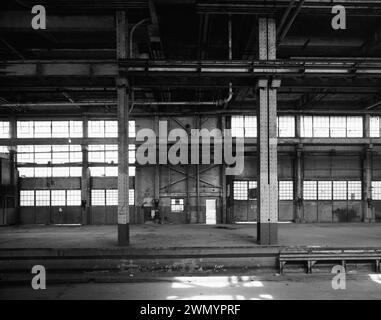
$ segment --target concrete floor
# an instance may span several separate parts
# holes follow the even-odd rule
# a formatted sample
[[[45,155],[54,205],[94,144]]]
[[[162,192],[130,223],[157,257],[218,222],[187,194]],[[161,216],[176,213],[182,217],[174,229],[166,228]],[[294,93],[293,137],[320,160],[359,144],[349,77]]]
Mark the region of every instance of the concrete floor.
[[[333,290],[332,285],[332,275],[324,276],[294,276],[290,277],[278,276],[263,277],[233,275],[227,276],[179,277],[164,278],[156,281],[150,280],[127,283],[91,283],[56,285],[47,285],[45,290],[34,291],[30,285],[9,287],[5,286],[0,288],[0,299],[72,299],[76,300],[89,299],[117,299],[140,300],[154,300],[158,299],[169,300],[244,300],[313,299],[331,300],[350,299],[362,300],[361,299],[377,300],[381,299],[381,274],[370,274],[359,277],[347,275],[345,290]]]
[[[148,224],[144,225],[131,225],[131,247],[138,248],[200,247],[220,247],[251,246],[256,245],[256,224],[232,225],[219,225],[215,226],[205,225],[167,225]],[[17,227],[0,227],[0,248],[108,248],[117,246],[117,226],[19,226]],[[381,247],[381,224],[347,223],[345,224],[279,224],[279,245],[286,246],[317,246],[340,247]]]

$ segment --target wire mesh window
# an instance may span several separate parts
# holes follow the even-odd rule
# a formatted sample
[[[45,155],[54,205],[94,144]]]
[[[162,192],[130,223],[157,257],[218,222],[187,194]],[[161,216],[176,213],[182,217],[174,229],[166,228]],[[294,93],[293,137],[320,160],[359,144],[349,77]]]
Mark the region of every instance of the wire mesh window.
[[[104,206],[105,204],[105,190],[93,189],[91,191],[91,205],[94,206]]]
[[[381,181],[372,181],[372,199],[375,200],[381,200]]]
[[[133,189],[129,189],[129,205],[134,205],[135,203],[135,190]]]
[[[19,177],[21,178],[25,178],[34,177],[34,168],[30,167],[18,167]]]
[[[302,116],[300,122],[301,120],[301,137],[316,137],[327,138],[325,137],[339,138],[350,137],[348,138],[357,137],[363,137],[363,118],[359,116]]]
[[[318,199],[321,200],[332,200],[332,181],[318,181]]]
[[[306,200],[316,200],[317,198],[317,181],[304,181],[303,186],[303,198]]]
[[[300,118],[301,136],[302,137],[311,137],[313,136],[313,132],[312,127],[313,129],[313,123],[312,116],[303,116],[301,117]]]
[[[52,173],[52,168],[50,167],[35,167],[34,169],[34,173],[35,177],[51,177]]]
[[[108,163],[118,163],[118,146],[116,145],[105,145],[105,162]]]
[[[362,198],[362,185],[361,181],[348,181],[348,199],[351,200],[361,200]]]
[[[55,164],[61,164],[68,163],[69,161],[69,145],[53,145],[52,148],[52,163]]]
[[[81,190],[67,190],[66,193],[66,202],[67,206],[80,206],[81,204]]]
[[[231,121],[232,136],[235,137],[256,137],[257,135],[257,117],[255,116],[232,116]]]
[[[52,176],[55,177],[69,177],[70,175],[70,168],[68,167],[53,167],[52,170]]]
[[[52,161],[52,156],[51,149],[52,149],[50,145],[35,145],[34,148],[34,157],[35,163],[40,164],[46,164]]]
[[[105,121],[105,137],[118,137],[118,122],[116,121]]]
[[[30,145],[18,145],[17,148],[17,162],[20,163],[33,163],[34,161],[34,146]]]
[[[36,206],[50,206],[50,190],[36,190],[35,193],[35,202]]]
[[[378,116],[371,116],[370,119],[370,137],[380,137],[380,117]]]
[[[278,119],[278,137],[294,137],[295,135],[295,117],[293,116],[280,116],[276,119]]]
[[[20,190],[20,206],[34,206],[34,190]]]
[[[0,138],[9,138],[9,122],[7,121],[0,121]]]
[[[233,188],[233,196],[234,200],[248,200],[248,182],[246,181],[234,181]]]
[[[66,204],[66,194],[65,190],[51,190],[51,206],[65,206]]]
[[[17,137],[20,138],[34,138],[34,122],[32,121],[17,121]]]
[[[363,118],[360,116],[348,116],[347,119],[347,129],[346,136],[349,137],[363,137]]]
[[[102,120],[91,120],[93,121],[88,121],[88,136],[91,137],[105,137],[105,128],[104,121]]]
[[[293,200],[293,181],[279,181],[279,200]]]
[[[347,200],[347,182],[345,181],[333,181],[333,200]]]
[[[313,119],[313,137],[329,137],[329,117],[325,116],[314,116]]]
[[[135,137],[136,135],[135,122],[134,120],[130,120],[129,123],[129,137]]]
[[[173,199],[172,197],[171,202],[171,211],[174,212],[180,212],[184,211],[184,199],[180,198],[177,198]]]
[[[69,121],[52,121],[52,137],[55,138],[65,138],[69,137],[70,133],[69,132]]]
[[[52,126],[51,121],[35,121],[34,124],[34,138],[51,138],[52,134]]]
[[[331,117],[330,120],[330,137],[346,137],[346,132],[347,128],[346,117],[344,116],[338,117],[340,116],[335,116],[337,117]]]
[[[118,190],[116,189],[110,189],[106,190],[106,205],[109,206],[117,206],[118,204]]]

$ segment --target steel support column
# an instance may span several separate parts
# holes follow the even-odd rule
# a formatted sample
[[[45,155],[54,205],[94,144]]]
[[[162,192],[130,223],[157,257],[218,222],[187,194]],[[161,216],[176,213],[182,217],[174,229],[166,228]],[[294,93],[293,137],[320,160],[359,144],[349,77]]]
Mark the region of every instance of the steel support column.
[[[117,80],[117,108],[118,130],[118,215],[118,245],[129,245],[129,165],[128,161],[129,145],[129,133],[128,129],[129,119],[129,107],[128,102],[129,96],[127,91],[128,89],[128,82],[126,78],[120,77]],[[117,59],[126,59],[128,51],[128,25],[125,11],[118,11],[116,14],[116,28],[117,50]]]
[[[371,198],[371,194],[372,168],[371,164],[372,158],[372,150],[371,148],[367,148],[364,155],[363,162],[363,201],[362,199],[363,205],[363,221],[366,222],[374,222],[373,207],[372,208]]]
[[[82,220],[82,224],[86,225],[91,224],[90,211],[90,194],[91,190],[90,183],[90,175],[88,161],[88,144],[81,144],[82,154],[82,164],[81,187],[81,200]],[[88,137],[88,121],[87,117],[83,117],[83,136],[86,140]]]
[[[223,224],[227,223],[227,187],[226,170],[226,166],[223,162],[220,167],[221,169],[221,208],[222,214],[221,221]],[[225,116],[221,116],[221,128],[222,134],[226,128],[226,118]]]
[[[296,151],[295,163],[294,168],[294,191],[295,189],[294,196],[294,222],[298,223],[303,222],[302,212],[303,206],[303,202],[302,191],[303,185],[302,158],[302,148],[298,147]]]
[[[258,243],[262,245],[271,245],[277,243],[278,200],[277,154],[277,89],[280,84],[279,80],[260,79],[257,84],[258,96],[258,106],[257,110],[258,128],[258,206],[257,237]],[[276,60],[276,28],[275,19],[259,18],[259,60]]]

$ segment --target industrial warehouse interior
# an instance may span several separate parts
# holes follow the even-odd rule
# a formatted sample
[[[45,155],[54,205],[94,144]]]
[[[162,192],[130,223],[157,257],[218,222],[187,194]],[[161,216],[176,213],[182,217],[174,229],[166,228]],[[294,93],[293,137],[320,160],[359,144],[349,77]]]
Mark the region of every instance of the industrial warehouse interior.
[[[136,307],[139,316],[176,317],[169,305],[177,300],[380,300],[381,293],[381,1],[353,0],[182,0],[2,0],[0,15],[0,299],[95,300],[121,299],[141,301]],[[213,309],[191,309],[191,315],[228,315],[238,318],[246,305],[235,304],[235,308],[221,303]],[[163,309],[142,305],[150,300],[163,300]],[[189,314],[180,308],[176,316]]]

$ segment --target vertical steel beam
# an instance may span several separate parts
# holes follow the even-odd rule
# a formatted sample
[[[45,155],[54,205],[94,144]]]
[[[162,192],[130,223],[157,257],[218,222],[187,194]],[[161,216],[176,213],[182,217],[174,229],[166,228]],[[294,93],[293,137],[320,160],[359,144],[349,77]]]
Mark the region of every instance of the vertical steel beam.
[[[129,146],[128,142],[129,138],[128,126],[129,122],[129,106],[128,102],[129,96],[127,91],[128,89],[128,82],[126,78],[119,77],[116,82],[117,88],[117,108],[118,130],[118,215],[118,245],[129,245],[129,164],[128,160]],[[128,50],[128,25],[125,11],[116,11],[116,26],[117,58],[118,60],[127,58]]]
[[[156,200],[160,200],[160,168],[158,159],[156,159],[155,170],[154,193],[154,197]],[[154,126],[156,137],[159,137],[159,117],[156,115],[154,118]],[[164,222],[164,218],[161,214],[160,216],[160,220],[162,224]]]
[[[91,198],[90,194],[91,192],[90,179],[90,175],[88,161],[88,144],[81,144],[82,154],[82,163],[81,186],[81,202],[82,220],[82,224],[91,224],[90,204]],[[88,138],[88,121],[87,117],[82,117],[83,129],[83,137],[84,139]]]
[[[258,96],[257,120],[258,122],[258,212],[257,231],[257,239],[259,244],[264,245],[277,244],[278,198],[277,155],[277,89],[280,85],[280,80],[269,80],[265,79],[259,79],[257,84]],[[276,28],[275,19],[259,18],[259,60],[272,60],[276,59]]]
[[[294,218],[294,222],[298,223],[302,222],[303,218],[302,217],[302,200],[303,198],[302,193],[303,185],[302,158],[302,148],[298,147],[296,151],[295,163],[294,168]]]
[[[371,164],[372,160],[372,150],[369,146],[365,151],[363,161],[363,201],[362,199],[363,205],[363,221],[366,222],[374,222],[373,207],[372,208],[371,197],[371,190],[372,172],[372,168]]]
[[[221,221],[223,224],[227,223],[227,187],[226,170],[226,166],[223,162],[220,167],[221,169],[221,182],[220,180],[221,186],[221,208],[222,214]],[[226,127],[226,116],[221,116],[221,127],[222,135]]]

